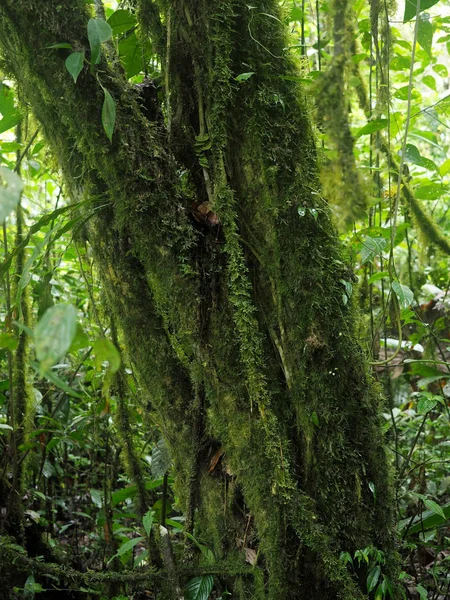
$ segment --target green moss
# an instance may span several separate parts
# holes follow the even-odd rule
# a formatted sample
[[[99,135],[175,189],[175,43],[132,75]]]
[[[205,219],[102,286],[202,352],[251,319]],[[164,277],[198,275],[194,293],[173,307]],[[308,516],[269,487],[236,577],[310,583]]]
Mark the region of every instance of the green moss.
[[[289,42],[277,0],[257,0],[250,6],[242,0],[184,0],[172,5],[170,55],[162,62],[174,109],[170,140],[163,128],[146,121],[140,113],[132,88],[103,60],[97,76],[117,101],[117,125],[111,145],[102,130],[100,115],[103,93],[96,78],[84,71],[75,87],[64,69],[64,56],[34,50],[62,40],[87,47],[85,29],[88,13],[81,0],[63,6],[57,17],[54,0],[38,15],[34,1],[20,0],[2,7],[0,26],[10,41],[3,54],[39,118],[60,161],[71,192],[98,198],[86,227],[113,315],[123,331],[125,350],[135,365],[144,401],[165,436],[173,456],[177,495],[188,513],[189,527],[214,546],[217,556],[234,565],[243,564],[249,521],[253,547],[258,549],[258,575],[254,582],[241,579],[234,584],[241,597],[344,599],[364,598],[364,592],[339,560],[340,550],[353,551],[371,543],[389,552],[392,544],[389,478],[378,419],[379,401],[355,338],[353,307],[343,305],[341,279],[347,268],[320,187],[315,143],[304,93],[292,79],[298,68],[288,53]],[[215,218],[209,225],[194,216],[192,189],[197,208],[207,201]],[[210,461],[219,448],[224,452],[219,465],[213,468]],[[167,5],[158,3],[162,23],[167,23]],[[240,72],[254,72],[246,82],[235,81]],[[378,502],[374,504],[369,482],[376,486]],[[188,186],[180,173],[189,172]]]

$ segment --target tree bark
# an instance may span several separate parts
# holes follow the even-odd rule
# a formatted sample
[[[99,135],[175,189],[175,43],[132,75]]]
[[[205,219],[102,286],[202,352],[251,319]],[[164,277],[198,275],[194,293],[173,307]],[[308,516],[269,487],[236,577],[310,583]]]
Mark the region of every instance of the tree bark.
[[[86,25],[93,9],[82,0],[0,0],[0,36],[4,63],[41,123],[73,197],[93,199],[86,211],[87,230],[114,319],[123,331],[125,346],[141,384],[143,400],[156,417],[171,450],[176,487],[187,516],[187,528],[213,546],[216,557],[243,566],[249,549],[257,551],[255,586],[247,579],[233,583],[243,598],[353,599],[366,597],[365,573],[352,574],[339,559],[340,551],[351,552],[372,545],[387,553],[389,565],[382,571],[389,575],[392,563],[392,501],[387,462],[380,429],[379,397],[356,339],[352,303],[343,301],[344,281],[352,281],[318,183],[315,143],[305,93],[296,82],[297,72],[277,0],[205,0],[135,1],[142,35],[151,35],[163,69],[165,122],[146,119],[137,91],[127,80],[110,48],[104,48],[104,58],[92,74],[86,65],[75,84],[63,65],[69,51],[47,47],[64,41],[89,55]],[[101,127],[102,86],[111,93],[118,109],[112,144]]]

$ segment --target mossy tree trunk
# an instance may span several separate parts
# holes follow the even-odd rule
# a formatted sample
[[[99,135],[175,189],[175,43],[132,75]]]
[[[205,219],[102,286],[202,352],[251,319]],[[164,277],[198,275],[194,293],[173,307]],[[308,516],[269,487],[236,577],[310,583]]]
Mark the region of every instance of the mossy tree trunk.
[[[92,74],[86,65],[75,85],[63,65],[68,51],[47,47],[69,41],[75,50],[89,49],[86,30],[91,8],[82,0],[0,0],[0,33],[4,64],[43,126],[73,197],[93,197],[87,229],[110,305],[151,410],[156,415],[172,453],[177,489],[187,515],[187,528],[211,544],[217,557],[242,565],[249,548],[257,551],[256,584],[247,579],[235,584],[243,596],[310,599],[365,598],[365,573],[353,577],[339,559],[339,554],[372,545],[390,554],[392,510],[387,463],[380,431],[379,400],[355,336],[352,306],[343,301],[343,280],[351,280],[318,183],[316,150],[305,93],[294,80],[298,76],[277,0],[188,0],[134,1],[142,36],[149,36],[163,66],[164,96],[154,121],[146,119],[137,91],[127,82],[112,48],[105,48],[106,56]],[[111,93],[117,106],[116,130],[111,144],[101,127],[102,86]]]

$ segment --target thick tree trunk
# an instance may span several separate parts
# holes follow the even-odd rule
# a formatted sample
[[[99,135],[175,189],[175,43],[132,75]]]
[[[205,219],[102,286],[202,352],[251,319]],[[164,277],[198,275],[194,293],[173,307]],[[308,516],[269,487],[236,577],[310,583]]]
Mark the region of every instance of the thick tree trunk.
[[[391,554],[391,499],[388,470],[379,424],[379,400],[355,337],[353,307],[343,301],[343,281],[351,281],[318,184],[316,155],[306,98],[294,79],[298,76],[276,0],[202,0],[140,1],[135,3],[143,32],[151,35],[165,70],[165,126],[145,118],[135,89],[126,81],[112,54],[92,74],[86,66],[75,85],[63,65],[68,51],[47,48],[55,43],[70,42],[75,50],[89,49],[86,30],[90,7],[82,0],[0,0],[0,32],[4,62],[41,123],[59,161],[71,194],[93,198],[86,230],[95,254],[111,308],[140,381],[143,396],[158,419],[172,453],[177,489],[187,515],[187,528],[211,543],[217,557],[242,566],[249,548],[258,551],[255,585],[247,578],[234,584],[243,596],[316,600],[365,597],[365,573],[357,581],[339,559],[339,554],[372,545]],[[117,123],[111,145],[101,126],[102,84],[117,103]],[[246,81],[235,80],[242,72],[253,73]]]

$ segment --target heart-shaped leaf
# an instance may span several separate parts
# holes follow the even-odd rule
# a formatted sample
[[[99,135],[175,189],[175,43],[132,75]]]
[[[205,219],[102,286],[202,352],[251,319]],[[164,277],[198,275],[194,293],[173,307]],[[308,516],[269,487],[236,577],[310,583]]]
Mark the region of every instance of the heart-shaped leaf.
[[[102,19],[89,19],[87,30],[88,32],[88,36],[91,52],[91,66],[99,63],[101,58],[101,44],[112,38],[112,30],[110,25]]]
[[[84,58],[84,52],[72,52],[67,58],[65,62],[66,69],[73,78],[75,83],[76,83],[79,75],[83,68]]]

